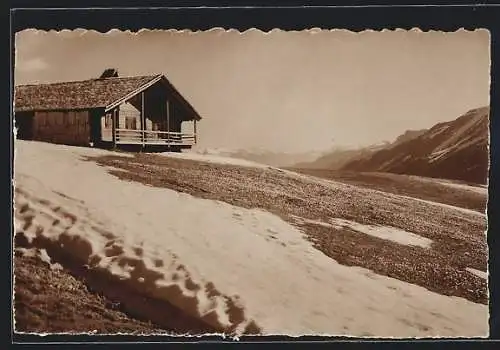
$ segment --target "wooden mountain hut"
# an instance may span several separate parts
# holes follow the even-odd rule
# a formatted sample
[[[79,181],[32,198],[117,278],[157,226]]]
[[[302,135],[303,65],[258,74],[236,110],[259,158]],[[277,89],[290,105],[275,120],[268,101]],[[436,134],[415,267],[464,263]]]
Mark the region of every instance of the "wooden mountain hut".
[[[64,144],[108,148],[131,148],[179,151],[184,148],[190,148],[197,142],[196,122],[202,119],[191,105],[178,91],[163,74],[147,76],[119,77],[114,69],[107,69],[99,78],[80,81],[32,85],[22,85],[15,87],[14,106],[15,122],[18,138]],[[185,122],[193,123],[190,132],[184,132],[182,127]]]

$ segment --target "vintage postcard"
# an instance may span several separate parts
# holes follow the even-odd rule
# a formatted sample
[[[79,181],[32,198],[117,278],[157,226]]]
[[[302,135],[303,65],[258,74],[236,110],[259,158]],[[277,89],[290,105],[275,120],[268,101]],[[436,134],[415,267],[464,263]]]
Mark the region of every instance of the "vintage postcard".
[[[256,29],[243,32],[215,28],[207,31],[152,30],[99,32],[91,30],[57,31],[25,30],[15,34],[14,114],[15,150],[14,315],[16,332],[33,333],[163,334],[180,335],[308,335],[386,338],[488,337],[488,259],[486,206],[489,154],[490,33],[486,30],[448,32],[408,30],[350,32],[346,30],[262,31]]]

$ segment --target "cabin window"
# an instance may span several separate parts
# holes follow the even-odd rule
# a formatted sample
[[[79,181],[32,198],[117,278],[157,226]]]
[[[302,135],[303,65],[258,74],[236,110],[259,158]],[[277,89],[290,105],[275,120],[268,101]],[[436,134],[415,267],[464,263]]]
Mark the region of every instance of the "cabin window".
[[[125,128],[128,129],[137,129],[137,121],[135,117],[126,117],[125,120]]]

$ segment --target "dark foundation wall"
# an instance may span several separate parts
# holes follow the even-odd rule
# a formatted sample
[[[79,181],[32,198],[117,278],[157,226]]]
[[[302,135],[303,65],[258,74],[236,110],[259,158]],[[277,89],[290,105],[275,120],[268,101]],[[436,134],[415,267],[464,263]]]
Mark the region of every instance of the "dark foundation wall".
[[[88,146],[91,141],[90,112],[86,110],[80,111],[38,111],[34,112],[32,127],[32,138],[33,140],[72,145]]]

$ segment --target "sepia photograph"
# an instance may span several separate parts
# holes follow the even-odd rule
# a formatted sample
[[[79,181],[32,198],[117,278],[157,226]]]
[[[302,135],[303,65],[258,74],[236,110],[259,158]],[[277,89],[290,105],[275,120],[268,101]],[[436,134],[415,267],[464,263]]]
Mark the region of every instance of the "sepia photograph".
[[[487,216],[489,153],[490,77],[490,33],[483,29],[448,32],[412,30],[353,31],[315,28],[300,31],[212,29],[203,31],[180,30],[98,31],[87,29],[51,31],[28,29],[15,33],[15,57],[13,82],[14,184],[13,315],[15,332],[34,334],[113,334],[240,337],[247,335],[316,336],[370,338],[484,338],[489,337]]]

